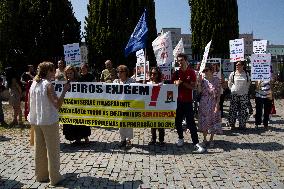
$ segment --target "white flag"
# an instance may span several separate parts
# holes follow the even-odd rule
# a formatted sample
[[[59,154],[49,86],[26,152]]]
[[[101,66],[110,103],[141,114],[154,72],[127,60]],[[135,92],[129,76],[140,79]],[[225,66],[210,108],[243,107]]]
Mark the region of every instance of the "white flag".
[[[210,48],[212,41],[212,39],[206,46],[204,52],[203,58],[200,66],[200,72],[199,70],[200,74],[204,69],[206,65],[207,60]]]
[[[168,67],[166,66],[171,66],[172,62],[174,61],[172,43],[171,38],[171,34],[170,32],[166,32],[166,33],[162,35],[157,37],[152,43],[153,50],[156,58],[157,64],[159,66],[163,66]]]
[[[176,58],[178,54],[183,53],[184,53],[184,47],[182,37],[180,40],[173,51],[173,54],[175,58]]]

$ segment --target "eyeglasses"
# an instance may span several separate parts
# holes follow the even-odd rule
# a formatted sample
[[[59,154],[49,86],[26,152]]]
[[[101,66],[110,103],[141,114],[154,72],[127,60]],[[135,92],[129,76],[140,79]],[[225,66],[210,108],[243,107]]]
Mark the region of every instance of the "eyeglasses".
[[[242,64],[236,64],[236,66],[242,66]]]

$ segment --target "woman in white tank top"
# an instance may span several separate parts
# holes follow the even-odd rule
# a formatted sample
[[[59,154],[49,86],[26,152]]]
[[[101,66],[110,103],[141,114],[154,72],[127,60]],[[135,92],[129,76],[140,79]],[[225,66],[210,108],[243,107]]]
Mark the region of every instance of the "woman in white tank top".
[[[59,173],[60,167],[60,139],[59,135],[58,114],[58,110],[61,106],[63,102],[65,94],[70,87],[70,84],[65,84],[61,96],[58,98],[56,95],[51,80],[55,74],[55,68],[52,62],[44,62],[39,64],[38,68],[38,72],[30,88],[29,95],[29,103],[30,111],[28,116],[28,120],[35,131],[35,177],[38,182],[45,182],[49,180],[51,185],[55,185],[59,183],[64,177]]]

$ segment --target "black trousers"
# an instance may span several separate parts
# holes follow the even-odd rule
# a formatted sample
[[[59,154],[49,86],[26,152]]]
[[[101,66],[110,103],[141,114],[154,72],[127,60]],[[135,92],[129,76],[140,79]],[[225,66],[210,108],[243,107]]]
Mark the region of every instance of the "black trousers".
[[[152,140],[153,141],[157,142],[156,141],[157,137],[156,130],[158,130],[159,134],[159,142],[164,142],[165,130],[166,129],[160,128],[156,129],[158,128],[151,128]]]
[[[183,133],[182,122],[184,117],[186,118],[187,124],[187,128],[189,128],[191,135],[192,141],[194,145],[198,143],[199,143],[197,131],[196,125],[194,119],[194,115],[192,102],[183,102],[177,101],[177,108],[176,113],[175,124],[179,138],[179,139],[183,139],[184,138]]]
[[[256,107],[255,122],[256,125],[261,125],[262,122],[264,126],[268,126],[269,116],[269,115],[271,111],[272,104],[272,100],[268,99],[269,98],[264,98],[256,97],[255,100]],[[262,117],[263,115],[263,119],[262,121]]]

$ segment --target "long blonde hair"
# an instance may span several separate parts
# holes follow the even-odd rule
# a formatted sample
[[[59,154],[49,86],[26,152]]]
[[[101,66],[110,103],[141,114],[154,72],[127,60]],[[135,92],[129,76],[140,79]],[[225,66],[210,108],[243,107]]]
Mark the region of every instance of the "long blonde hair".
[[[36,82],[40,82],[41,80],[46,78],[49,71],[54,71],[55,67],[53,63],[51,62],[43,61],[45,62],[40,63],[37,68],[37,74],[34,78],[34,79]]]
[[[66,73],[68,70],[72,70],[74,74],[74,79],[76,82],[79,78],[78,72],[76,68],[73,66],[69,65],[67,66],[66,66],[64,70],[64,74],[65,80],[67,80],[67,76]]]

